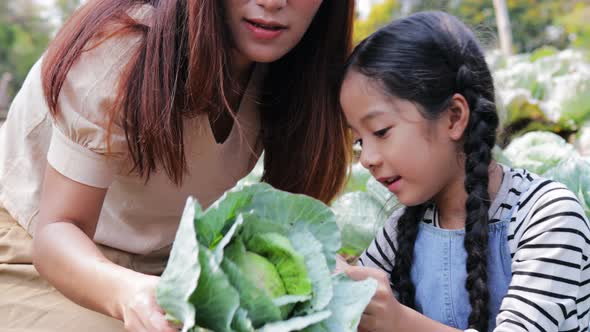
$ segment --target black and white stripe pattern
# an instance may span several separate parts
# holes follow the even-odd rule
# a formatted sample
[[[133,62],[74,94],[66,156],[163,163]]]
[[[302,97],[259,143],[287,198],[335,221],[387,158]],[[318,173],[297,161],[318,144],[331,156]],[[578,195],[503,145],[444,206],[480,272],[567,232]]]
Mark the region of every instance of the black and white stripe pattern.
[[[503,299],[494,332],[535,331],[588,331],[590,301],[590,225],[576,196],[561,183],[543,179],[525,170],[504,167],[504,176],[501,189],[490,208],[490,222],[501,220],[515,206],[511,220],[507,239],[512,258],[512,278],[508,293]],[[359,264],[379,268],[389,273],[392,269],[396,250],[396,223],[402,212],[398,210],[388,221],[367,250],[360,257]],[[438,213],[432,208],[425,213],[424,222],[438,224]]]

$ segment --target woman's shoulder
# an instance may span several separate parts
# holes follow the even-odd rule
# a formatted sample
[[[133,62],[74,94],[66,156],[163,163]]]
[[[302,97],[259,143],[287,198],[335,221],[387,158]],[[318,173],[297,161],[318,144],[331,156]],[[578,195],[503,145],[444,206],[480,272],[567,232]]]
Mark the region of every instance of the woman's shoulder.
[[[110,104],[114,102],[119,90],[122,76],[126,71],[140,47],[145,47],[143,41],[145,37],[143,32],[137,29],[126,29],[123,23],[113,21],[89,40],[79,56],[69,69],[60,94],[61,103],[60,108],[65,112],[72,111],[84,117],[102,119]],[[153,6],[145,5],[132,7],[128,12],[128,16],[140,24],[149,24]]]
[[[81,65],[87,65],[104,70],[105,67],[124,66],[131,59],[134,52],[137,51],[145,37],[145,29],[133,28],[129,26],[130,22],[113,21],[113,23],[107,25],[93,36],[86,45],[78,61]],[[133,22],[148,29],[152,25],[153,7],[149,5],[133,6],[127,13]],[[86,70],[91,68],[85,68]]]

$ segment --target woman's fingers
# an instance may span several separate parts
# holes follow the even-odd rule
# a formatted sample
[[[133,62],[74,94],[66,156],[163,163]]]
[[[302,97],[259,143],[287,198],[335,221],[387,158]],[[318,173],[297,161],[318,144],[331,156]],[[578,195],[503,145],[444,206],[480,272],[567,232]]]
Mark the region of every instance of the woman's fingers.
[[[131,332],[150,332],[143,323],[139,316],[138,317],[137,313],[132,310],[125,313],[124,322],[124,326],[126,331]]]
[[[153,297],[151,303],[151,308],[147,311],[151,312],[149,319],[150,324],[154,330],[154,331],[159,332],[176,332],[178,329],[173,328],[171,324],[167,320],[165,316],[165,312],[158,306],[156,302],[155,297]]]
[[[125,327],[127,331],[132,332],[176,332],[177,330],[171,327],[171,326],[162,313],[154,306],[148,308],[144,307],[137,307],[125,317]]]
[[[171,326],[167,320],[166,320],[164,315],[160,314],[154,314],[150,319],[150,324],[155,332],[176,332],[177,330],[171,327]]]
[[[155,296],[155,289],[158,282],[159,278],[151,276],[144,276],[138,278],[136,286],[130,293],[124,307],[124,318],[126,330],[130,332],[177,332],[166,319],[165,312],[158,306]]]

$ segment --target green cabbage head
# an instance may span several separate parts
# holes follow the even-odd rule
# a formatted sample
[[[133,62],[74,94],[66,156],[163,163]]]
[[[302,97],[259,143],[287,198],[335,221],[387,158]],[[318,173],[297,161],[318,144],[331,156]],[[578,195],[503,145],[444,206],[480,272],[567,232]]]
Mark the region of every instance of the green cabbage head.
[[[280,332],[297,331],[320,332],[330,331],[339,332],[356,331],[362,313],[376,290],[376,280],[353,281],[344,275],[331,273],[335,266],[335,256],[341,245],[340,233],[333,212],[321,202],[306,196],[279,191],[266,184],[254,184],[249,186],[239,186],[226,193],[204,212],[193,198],[189,198],[182,216],[169,261],[157,289],[157,301],[170,319],[182,327],[182,331],[199,331],[203,329],[220,332]]]

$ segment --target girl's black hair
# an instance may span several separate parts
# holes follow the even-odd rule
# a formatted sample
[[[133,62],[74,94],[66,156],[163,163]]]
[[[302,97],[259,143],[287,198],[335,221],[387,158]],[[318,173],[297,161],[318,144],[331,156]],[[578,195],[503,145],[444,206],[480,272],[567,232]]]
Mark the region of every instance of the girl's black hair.
[[[466,231],[464,246],[467,252],[467,276],[466,285],[472,310],[468,319],[469,327],[482,331],[487,331],[489,317],[487,280],[488,212],[490,201],[488,191],[488,170],[492,157],[491,152],[494,147],[498,120],[494,98],[493,80],[482,50],[473,32],[455,17],[443,12],[432,11],[419,13],[394,21],[373,34],[357,46],[347,63],[347,70],[354,70],[380,83],[385,93],[414,102],[426,119],[435,119],[447,109],[452,96],[457,93],[466,97],[470,110],[469,121],[463,137],[463,149],[465,156],[465,189],[468,195],[466,203]],[[411,307],[415,307],[415,290],[410,274],[419,222],[423,217],[427,203],[406,208],[397,225],[397,237],[398,249],[391,280],[394,290],[398,292],[400,302]]]

